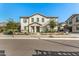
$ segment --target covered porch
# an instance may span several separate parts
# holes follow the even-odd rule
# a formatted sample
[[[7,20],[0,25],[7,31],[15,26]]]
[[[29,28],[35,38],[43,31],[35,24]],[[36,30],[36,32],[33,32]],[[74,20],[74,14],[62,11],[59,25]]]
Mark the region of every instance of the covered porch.
[[[29,25],[29,32],[32,33],[37,33],[42,31],[41,24],[37,23],[33,23]]]

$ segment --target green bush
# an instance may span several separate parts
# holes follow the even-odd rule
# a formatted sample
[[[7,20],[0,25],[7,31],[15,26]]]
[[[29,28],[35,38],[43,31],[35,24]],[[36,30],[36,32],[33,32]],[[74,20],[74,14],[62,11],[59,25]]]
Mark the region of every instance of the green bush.
[[[11,31],[5,31],[4,34],[11,35],[13,35],[13,32]]]
[[[0,29],[0,33],[3,32],[3,29]]]
[[[52,32],[56,32],[53,28],[51,31]]]

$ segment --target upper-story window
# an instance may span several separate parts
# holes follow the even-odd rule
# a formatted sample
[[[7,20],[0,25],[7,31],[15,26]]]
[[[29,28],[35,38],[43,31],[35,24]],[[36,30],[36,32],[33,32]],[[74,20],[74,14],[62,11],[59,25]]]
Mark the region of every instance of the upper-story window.
[[[39,18],[37,18],[37,22],[39,22]]]
[[[76,30],[79,30],[79,26],[76,26]]]
[[[70,18],[69,20],[69,24],[72,24],[72,20]]]
[[[44,22],[44,18],[42,18],[42,22]]]
[[[34,18],[31,18],[32,22],[34,22]]]
[[[79,22],[79,16],[76,17],[76,22]]]
[[[23,19],[23,23],[26,23],[27,21],[27,19]]]

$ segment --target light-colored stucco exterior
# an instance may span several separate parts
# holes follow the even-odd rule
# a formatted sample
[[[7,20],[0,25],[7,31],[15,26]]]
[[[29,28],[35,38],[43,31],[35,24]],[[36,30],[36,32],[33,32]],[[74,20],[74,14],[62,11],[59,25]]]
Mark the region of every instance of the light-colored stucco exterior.
[[[42,32],[45,25],[46,26],[50,20],[53,20],[57,22],[58,18],[59,17],[49,17],[39,14],[32,14],[34,15],[28,17],[26,16],[24,17],[20,17],[21,30],[21,32],[32,32],[30,33],[36,32],[34,33],[38,32]],[[57,26],[53,29],[56,29],[57,31]]]

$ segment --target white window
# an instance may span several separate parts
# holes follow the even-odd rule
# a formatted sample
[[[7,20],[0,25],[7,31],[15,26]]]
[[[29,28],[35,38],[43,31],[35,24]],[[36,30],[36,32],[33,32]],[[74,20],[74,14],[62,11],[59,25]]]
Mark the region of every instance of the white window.
[[[23,23],[26,23],[27,21],[27,19],[23,19]]]
[[[76,26],[76,30],[79,30],[79,26]]]
[[[76,22],[79,22],[79,16],[76,17]]]
[[[31,18],[32,22],[34,22],[34,18]]]
[[[42,18],[42,22],[44,22],[44,18]]]
[[[39,18],[37,18],[37,22],[39,22]]]

